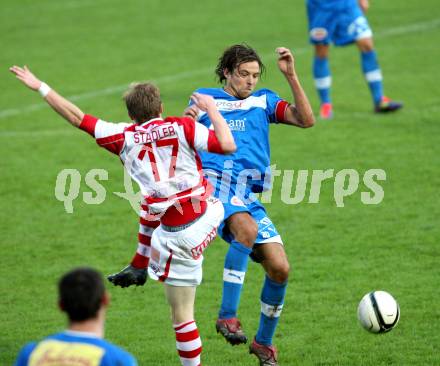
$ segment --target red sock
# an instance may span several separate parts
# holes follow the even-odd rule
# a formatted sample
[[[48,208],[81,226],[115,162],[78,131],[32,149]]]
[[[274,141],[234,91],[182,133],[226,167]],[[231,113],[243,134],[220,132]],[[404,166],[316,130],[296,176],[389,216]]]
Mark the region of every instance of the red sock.
[[[138,237],[138,245],[137,250],[131,262],[131,265],[136,268],[147,268],[148,266],[150,254],[151,237],[154,229],[158,227],[160,223],[159,221],[148,221],[142,218],[141,217],[140,221]]]
[[[174,325],[176,336],[176,345],[177,349],[181,362],[182,366],[201,366],[201,361],[202,343],[199,334],[195,321],[191,321],[182,324]]]

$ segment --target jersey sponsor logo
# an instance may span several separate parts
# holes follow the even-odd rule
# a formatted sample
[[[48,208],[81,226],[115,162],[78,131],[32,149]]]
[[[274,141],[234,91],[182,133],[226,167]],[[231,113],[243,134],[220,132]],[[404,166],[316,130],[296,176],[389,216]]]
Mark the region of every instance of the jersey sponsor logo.
[[[324,28],[312,28],[310,32],[310,36],[313,40],[317,41],[321,41],[325,39],[326,38],[328,33],[326,29]]]
[[[245,131],[246,129],[246,118],[242,118],[244,119],[233,119],[227,120],[228,125],[231,131]]]
[[[95,345],[78,342],[67,342],[55,340],[47,340],[40,343],[31,354],[28,365],[33,366],[51,366],[55,365],[64,366],[99,366],[104,353],[104,349]]]
[[[251,96],[243,100],[238,100],[234,101],[222,99],[215,99],[216,106],[219,111],[247,110],[258,107],[265,109],[267,106],[266,99],[266,95],[259,96]]]
[[[138,144],[151,143],[166,137],[176,136],[176,133],[173,126],[168,125],[166,126],[162,126],[156,127],[148,132],[134,132],[133,137],[134,143]]]
[[[206,237],[203,241],[202,243],[191,249],[191,254],[193,258],[193,259],[197,260],[201,256],[203,252],[206,248],[215,238],[217,234],[217,230],[215,227]]]
[[[232,198],[231,196],[230,203],[235,206],[239,206],[246,207],[244,203],[241,199],[236,196],[233,196]]]
[[[225,110],[233,110],[240,109],[244,106],[244,102],[243,100],[239,101],[233,101],[221,100],[217,100],[216,102],[216,106],[218,109]]]

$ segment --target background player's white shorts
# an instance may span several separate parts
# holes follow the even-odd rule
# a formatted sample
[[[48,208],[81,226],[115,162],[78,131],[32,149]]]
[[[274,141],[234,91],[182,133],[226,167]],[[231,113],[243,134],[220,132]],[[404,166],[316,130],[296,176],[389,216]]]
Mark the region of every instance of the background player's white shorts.
[[[176,232],[170,232],[165,230],[160,226],[154,230],[151,241],[151,248],[148,272],[150,278],[161,281],[174,286],[194,286],[199,285],[202,279],[202,272],[203,252],[210,243],[217,236],[217,229],[224,216],[224,209],[220,200],[210,197],[207,201],[207,208],[204,214],[196,222],[186,229]]]

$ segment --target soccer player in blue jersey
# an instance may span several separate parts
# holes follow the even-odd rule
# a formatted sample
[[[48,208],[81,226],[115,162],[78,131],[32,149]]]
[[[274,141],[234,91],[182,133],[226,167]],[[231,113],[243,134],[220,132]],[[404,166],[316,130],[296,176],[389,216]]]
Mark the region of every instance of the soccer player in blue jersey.
[[[331,80],[331,75],[329,63],[329,46],[332,41],[337,46],[345,46],[355,42],[360,52],[362,70],[369,87],[373,101],[375,113],[393,112],[403,107],[402,103],[392,101],[383,94],[382,74],[372,40],[372,31],[364,14],[369,6],[369,0],[307,0],[307,9],[309,24],[309,30],[310,42],[314,45],[315,53],[313,64],[313,72],[315,83],[320,100],[320,118],[325,119],[331,119],[333,115],[332,101],[330,96]]]
[[[255,50],[245,45],[234,45],[225,50],[218,63],[216,73],[223,88],[202,88],[197,91],[213,96],[220,112],[228,122],[237,146],[237,151],[227,158],[214,154],[201,154],[203,168],[215,187],[215,194],[223,203],[225,210],[225,220],[219,229],[220,236],[230,244],[225,260],[223,278],[223,297],[216,328],[231,345],[248,342],[237,316],[237,312],[249,257],[261,264],[266,273],[261,294],[261,308],[259,328],[250,347],[250,352],[257,356],[261,365],[277,365],[277,351],[272,342],[273,337],[283,306],[290,267],[281,237],[262,205],[255,197],[255,193],[263,191],[270,180],[268,167],[270,163],[269,128],[271,123],[281,123],[304,128],[311,127],[314,123],[314,116],[308,99],[300,84],[294,65],[294,59],[289,49],[283,47],[277,48],[279,69],[285,77],[292,93],[293,101],[292,105],[270,90],[266,89],[254,90],[264,69],[264,65]],[[191,106],[185,112],[206,126],[212,125],[206,114]]]
[[[37,365],[41,366],[66,365],[126,366],[136,366],[137,362],[133,356],[127,352],[103,339],[105,315],[109,300],[109,296],[105,290],[101,275],[92,268],[76,268],[64,275],[60,280],[58,285],[59,293],[59,308],[68,315],[69,323],[66,331],[48,337],[39,342],[33,342],[24,346],[20,352],[14,366],[26,366]]]
[[[233,45],[224,51],[217,65],[216,74],[223,87],[198,89],[198,91],[213,96],[218,109],[228,123],[237,146],[236,152],[226,158],[220,155],[200,153],[203,168],[215,189],[214,196],[221,200],[225,209],[225,220],[219,228],[219,233],[230,245],[225,259],[223,278],[223,297],[216,328],[231,345],[248,342],[237,316],[241,292],[250,256],[262,265],[266,273],[261,294],[261,308],[259,329],[250,347],[250,352],[257,356],[261,365],[273,366],[277,365],[277,350],[271,342],[283,307],[289,272],[289,264],[281,237],[268,216],[262,204],[256,199],[255,194],[264,190],[265,186],[270,180],[270,161],[269,126],[273,123],[281,123],[304,128],[311,127],[314,123],[314,116],[308,99],[300,84],[294,65],[294,57],[289,49],[282,47],[276,49],[278,56],[278,66],[291,89],[293,100],[292,104],[284,100],[271,90],[266,89],[254,90],[264,69],[264,65],[255,50],[245,45]],[[145,283],[146,273],[138,264],[147,261],[141,258],[145,251],[138,249],[130,265],[118,273],[108,277],[110,281],[119,286],[141,285]],[[206,114],[192,104],[185,110],[185,114],[197,120],[206,126],[211,127],[211,122]]]

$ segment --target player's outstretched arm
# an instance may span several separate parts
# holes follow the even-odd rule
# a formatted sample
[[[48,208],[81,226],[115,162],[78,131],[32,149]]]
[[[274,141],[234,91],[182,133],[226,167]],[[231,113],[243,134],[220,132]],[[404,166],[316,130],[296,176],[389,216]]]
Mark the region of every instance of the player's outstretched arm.
[[[235,152],[236,148],[235,141],[230,130],[230,129],[225,120],[218,110],[212,97],[208,95],[198,93],[194,93],[191,97],[191,99],[198,108],[208,114],[208,116],[214,127],[214,131],[217,138],[224,153],[229,154]]]
[[[300,83],[294,67],[294,59],[290,50],[284,47],[280,47],[276,49],[278,56],[278,66],[280,70],[284,75],[292,91],[294,102],[286,111],[284,123],[293,125],[304,128],[311,127],[314,125],[315,120],[312,108],[308,99]]]
[[[32,90],[39,91],[49,105],[59,114],[74,126],[79,127],[84,116],[84,113],[75,105],[57,93],[46,84],[40,80],[25,66],[23,68],[14,65],[9,70],[16,75],[17,78],[26,86]]]

